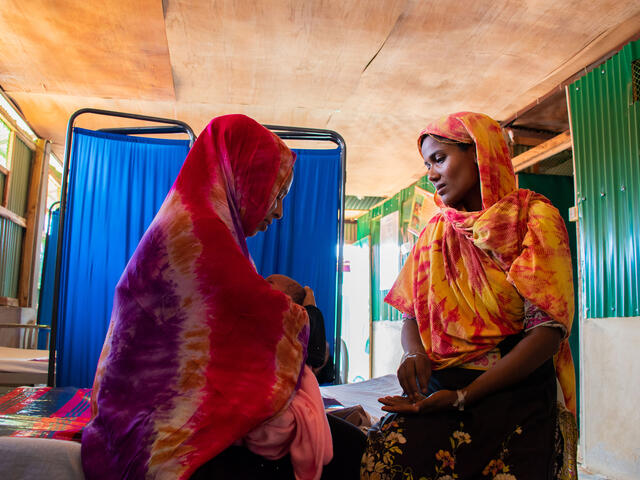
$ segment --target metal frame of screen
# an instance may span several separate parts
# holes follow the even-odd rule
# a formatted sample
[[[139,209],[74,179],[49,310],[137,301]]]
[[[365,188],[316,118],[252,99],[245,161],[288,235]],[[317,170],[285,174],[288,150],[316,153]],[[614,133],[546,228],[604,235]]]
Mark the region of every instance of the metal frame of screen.
[[[42,282],[45,277],[47,270],[46,264],[43,264],[41,274],[41,286],[39,292],[38,304],[36,325],[40,325],[42,320],[41,317],[41,308],[43,297],[43,293]],[[55,201],[57,202],[52,203],[48,211],[48,219],[46,235],[46,242],[49,242],[49,237],[51,230],[52,214],[55,209],[59,208],[60,204],[60,201]],[[50,347],[51,335],[51,331],[49,334],[49,340],[47,343]]]
[[[334,353],[334,363],[337,372],[340,367],[340,351],[341,329],[342,303],[342,289],[343,273],[342,269],[343,261],[344,227],[345,186],[346,178],[346,144],[343,137],[335,131],[329,130],[271,125],[263,125],[279,136],[282,140],[296,140],[327,141],[335,143],[340,149],[340,181],[339,190],[338,235],[337,242],[338,246],[337,273],[335,324]],[[340,382],[337,373],[335,379],[335,383]]]
[[[195,136],[191,128],[185,123],[177,120],[113,111],[89,108],[85,108],[77,111],[71,116],[68,122],[66,135],[60,206],[58,241],[56,253],[56,260],[53,303],[51,324],[48,381],[48,386],[54,386],[55,376],[55,364],[57,341],[58,317],[58,302],[60,283],[61,257],[63,240],[70,155],[74,124],[79,115],[90,114],[131,119],[161,124],[156,126],[105,128],[98,131],[128,135],[133,134],[188,134],[192,146],[195,140]],[[346,179],[346,144],[343,137],[335,131],[330,130],[271,125],[263,125],[284,140],[296,140],[327,141],[335,143],[340,149],[340,172],[338,226],[338,245],[336,307],[335,316],[334,361],[337,369],[340,364],[340,346],[342,302],[341,295],[343,274],[342,270],[343,256],[345,183]]]
[[[56,252],[56,258],[53,302],[51,323],[48,379],[47,386],[54,386],[55,376],[58,318],[58,302],[60,283],[61,257],[63,241],[67,194],[67,186],[69,170],[69,164],[74,125],[75,121],[82,115],[89,114],[138,120],[158,124],[153,126],[128,127],[110,128],[99,129],[99,131],[129,135],[136,134],[140,135],[159,134],[184,134],[188,135],[191,147],[195,140],[195,136],[190,126],[183,122],[176,120],[129,113],[89,108],[83,108],[72,114],[68,121],[66,134],[60,205],[58,240]]]

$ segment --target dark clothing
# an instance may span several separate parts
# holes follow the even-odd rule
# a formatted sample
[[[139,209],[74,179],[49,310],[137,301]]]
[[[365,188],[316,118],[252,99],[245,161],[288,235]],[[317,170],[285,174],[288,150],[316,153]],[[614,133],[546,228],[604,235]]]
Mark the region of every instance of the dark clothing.
[[[416,415],[389,414],[369,430],[367,447],[362,465],[362,478],[404,479],[410,471],[414,478],[438,478],[446,476],[460,480],[490,479],[501,473],[512,475],[509,479],[526,480],[554,480],[558,454],[556,438],[557,405],[556,400],[556,378],[552,360],[548,360],[524,380],[506,389],[493,393],[463,411],[455,410]],[[428,394],[444,389],[453,390],[464,388],[484,372],[457,367],[434,371],[429,382]]]
[[[305,308],[308,314],[310,326],[310,333],[308,347],[308,354],[306,364],[313,368],[320,367],[325,362],[326,348],[326,339],[323,314],[316,306],[308,305]]]
[[[308,346],[308,356],[306,364],[313,368],[317,368],[323,365],[326,356],[327,342],[324,325],[324,319],[322,313],[316,306],[305,306],[309,317],[310,325],[310,336]],[[320,385],[333,383],[335,376],[335,371],[333,359],[330,355],[325,365],[316,373],[316,377]]]
[[[268,460],[252,452],[244,447],[234,446],[229,448],[202,466],[192,475],[191,480],[212,480],[223,479],[246,480],[295,480],[294,474],[289,455],[274,461]],[[330,414],[327,416],[332,435],[334,456],[330,463],[323,468],[322,480],[355,480],[359,479],[360,460],[366,444],[366,437],[358,428]]]

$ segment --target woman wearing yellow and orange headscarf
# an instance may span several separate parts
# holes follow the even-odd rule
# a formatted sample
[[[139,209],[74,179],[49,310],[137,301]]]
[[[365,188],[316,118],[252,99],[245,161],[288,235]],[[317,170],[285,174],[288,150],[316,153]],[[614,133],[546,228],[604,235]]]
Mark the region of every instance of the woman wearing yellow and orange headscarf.
[[[509,480],[566,478],[575,467],[574,441],[562,437],[558,424],[575,421],[559,402],[575,415],[575,383],[573,365],[567,341],[574,311],[571,261],[566,228],[559,213],[544,196],[517,187],[511,160],[499,124],[482,113],[460,112],[431,123],[420,135],[417,143],[430,179],[436,189],[435,200],[440,209],[421,234],[385,301],[404,314],[402,342],[405,353],[397,374],[405,396],[379,399],[391,413],[369,432],[368,445],[361,468],[362,478],[396,479],[500,479]]]

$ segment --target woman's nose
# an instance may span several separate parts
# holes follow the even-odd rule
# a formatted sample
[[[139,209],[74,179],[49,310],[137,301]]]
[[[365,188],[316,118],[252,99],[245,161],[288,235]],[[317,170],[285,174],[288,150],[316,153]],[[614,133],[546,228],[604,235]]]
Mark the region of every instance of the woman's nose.
[[[273,212],[273,217],[279,219],[281,219],[283,214],[283,204],[282,200],[277,200],[276,208]]]
[[[436,169],[432,167],[429,171],[428,174],[428,180],[433,183],[437,180],[440,176]]]

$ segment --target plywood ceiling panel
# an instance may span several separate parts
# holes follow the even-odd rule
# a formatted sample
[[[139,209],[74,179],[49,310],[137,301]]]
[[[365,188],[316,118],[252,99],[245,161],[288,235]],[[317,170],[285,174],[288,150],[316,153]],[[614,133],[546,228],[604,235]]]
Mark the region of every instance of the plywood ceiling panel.
[[[228,113],[244,113],[263,123],[335,129],[347,142],[347,193],[355,195],[389,195],[410,184],[425,172],[415,144],[416,135],[428,120],[454,110],[480,110],[504,121],[640,31],[640,3],[636,0],[574,0],[478,1],[443,2],[436,0],[164,0],[142,0],[126,2],[58,2],[5,0],[0,15],[0,48],[0,85],[12,95],[38,133],[53,139],[60,152],[68,116],[76,109],[89,106],[176,118],[189,123],[197,134],[213,116]],[[88,128],[106,127],[111,121],[86,119]]]
[[[373,9],[370,3],[351,0],[307,1],[256,1],[218,0],[207,2],[195,0],[173,0],[168,3],[166,15],[167,32],[178,101],[248,105],[273,105],[300,108],[339,109],[356,88],[363,69],[381,46],[404,9],[404,0],[377,0]]]
[[[51,140],[54,153],[62,160],[63,155],[66,129],[69,118],[74,112],[82,108],[93,108],[138,113],[165,118],[177,118],[175,101],[157,101],[130,99],[110,99],[91,97],[84,97],[54,94],[35,94],[18,92],[11,95],[12,99],[16,101],[38,135]],[[92,129],[137,125],[142,123],[131,120],[91,115],[82,115],[76,123],[77,127]]]
[[[8,92],[52,93],[95,97],[157,99],[174,99],[173,84],[161,2],[156,0],[103,0],[99,2],[82,0],[2,0],[0,8],[0,47],[0,84]]]

